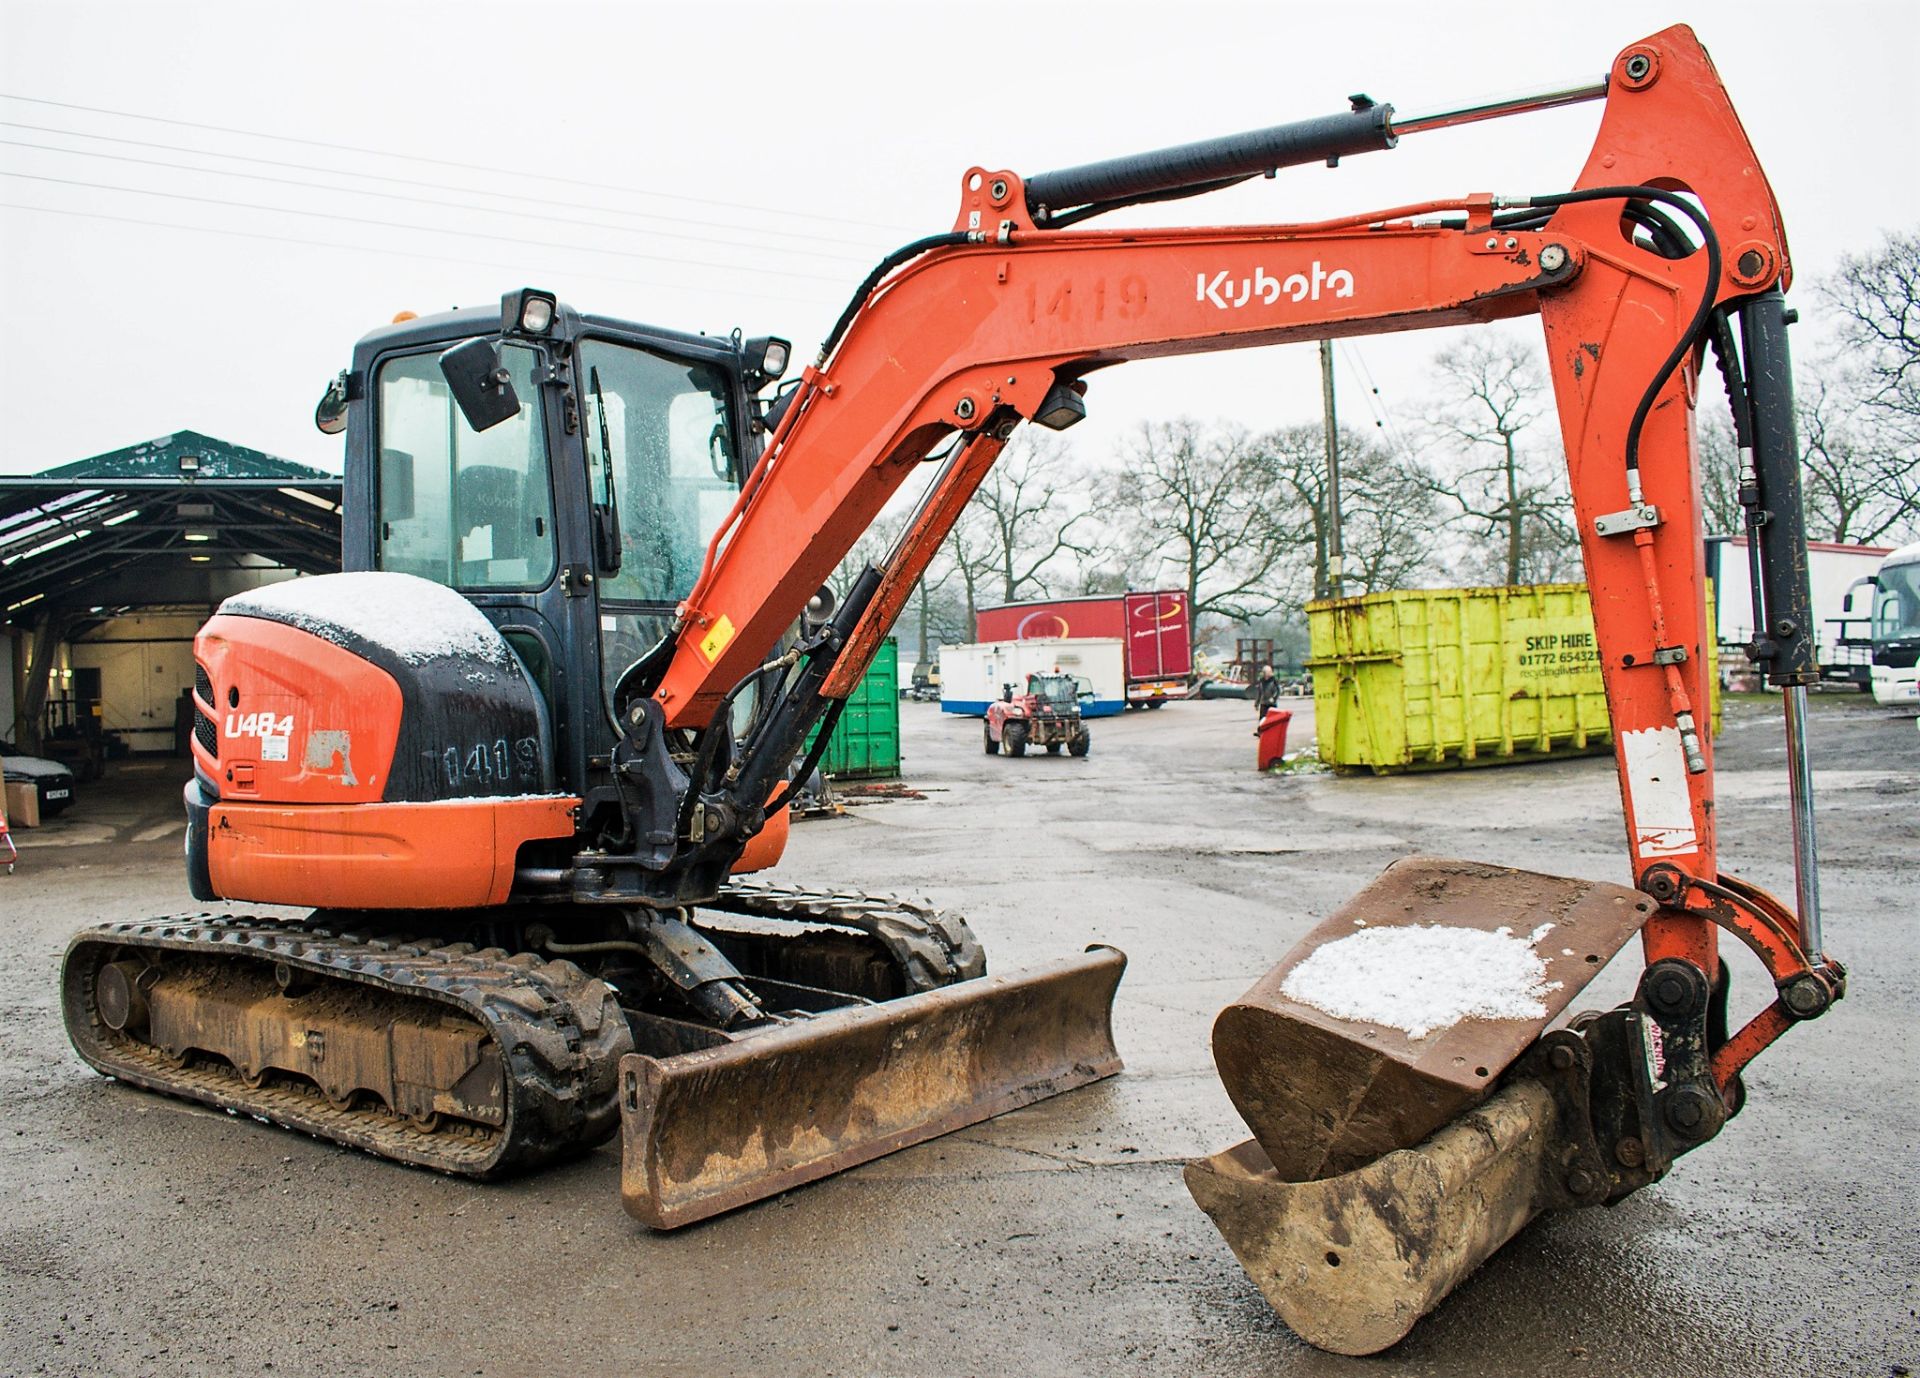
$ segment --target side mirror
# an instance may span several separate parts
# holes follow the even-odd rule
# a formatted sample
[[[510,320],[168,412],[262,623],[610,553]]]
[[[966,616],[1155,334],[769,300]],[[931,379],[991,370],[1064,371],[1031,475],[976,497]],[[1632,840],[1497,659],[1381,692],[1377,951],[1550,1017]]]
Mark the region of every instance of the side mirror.
[[[474,339],[448,349],[439,356],[440,368],[469,427],[477,433],[519,415],[520,404],[508,373],[494,345],[486,339]]]
[[[334,435],[341,433],[346,428],[346,416],[349,399],[349,373],[343,369],[329,385],[316,407],[314,421],[317,429],[323,434]]]

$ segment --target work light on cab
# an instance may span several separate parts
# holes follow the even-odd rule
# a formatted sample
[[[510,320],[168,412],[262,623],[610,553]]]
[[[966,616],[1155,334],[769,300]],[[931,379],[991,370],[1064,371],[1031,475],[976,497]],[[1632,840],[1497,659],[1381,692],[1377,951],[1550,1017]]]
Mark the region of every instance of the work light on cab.
[[[551,329],[556,316],[557,298],[553,293],[527,288],[502,296],[502,333],[515,333],[532,336],[546,335]]]
[[[778,379],[784,374],[790,361],[791,346],[788,341],[775,337],[756,337],[745,341],[741,346],[744,363],[750,386],[757,390]]]

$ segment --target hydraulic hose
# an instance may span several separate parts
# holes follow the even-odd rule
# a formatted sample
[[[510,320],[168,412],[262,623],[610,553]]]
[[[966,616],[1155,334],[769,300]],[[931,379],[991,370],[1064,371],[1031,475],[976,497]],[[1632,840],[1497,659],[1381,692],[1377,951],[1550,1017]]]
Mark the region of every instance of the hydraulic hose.
[[[923,237],[889,253],[870,272],[856,291],[820,347],[815,367],[823,366],[857,315],[881,280],[896,267],[936,248],[957,246],[971,242],[971,236],[963,231]]]
[[[1568,192],[1527,198],[1529,207],[1556,208],[1570,204],[1607,200],[1648,201],[1672,206],[1688,218],[1700,231],[1708,260],[1707,283],[1690,323],[1655,375],[1636,408],[1626,437],[1625,454],[1631,489],[1637,496],[1640,442],[1646,419],[1670,376],[1699,341],[1715,306],[1722,267],[1722,253],[1718,238],[1705,212],[1682,196],[1658,187],[1642,185],[1586,188]]]

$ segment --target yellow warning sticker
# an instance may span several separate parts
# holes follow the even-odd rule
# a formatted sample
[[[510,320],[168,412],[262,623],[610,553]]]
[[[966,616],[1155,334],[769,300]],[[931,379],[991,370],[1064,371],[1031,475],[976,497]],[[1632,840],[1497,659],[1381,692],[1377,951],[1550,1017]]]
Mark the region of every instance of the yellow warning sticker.
[[[699,650],[709,664],[714,663],[735,637],[735,629],[729,618],[723,614],[717,618],[707,635],[699,642]]]

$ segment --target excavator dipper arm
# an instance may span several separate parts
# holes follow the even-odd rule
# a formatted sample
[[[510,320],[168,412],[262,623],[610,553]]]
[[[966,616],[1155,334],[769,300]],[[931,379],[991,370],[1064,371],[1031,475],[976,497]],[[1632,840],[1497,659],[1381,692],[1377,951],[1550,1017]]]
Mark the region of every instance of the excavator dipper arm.
[[[1588,1032],[1534,1045],[1546,1021],[1511,1021],[1437,1069],[1418,1039],[1372,1041],[1364,1073],[1350,1054],[1380,1028],[1320,1027],[1314,1063],[1301,1040],[1309,1016],[1277,980],[1324,940],[1317,933],[1216,1026],[1216,1058],[1258,1141],[1211,1161],[1212,1211],[1270,1298],[1299,1287],[1304,1263],[1276,1264],[1263,1252],[1276,1217],[1247,1186],[1287,1157],[1298,1184],[1433,1139],[1439,1193],[1493,1191],[1457,1154],[1503,1135],[1533,1146],[1528,1167],[1446,1239],[1397,1237],[1390,1250],[1439,1258],[1363,1325],[1287,1318],[1320,1344],[1364,1350],[1389,1343],[1543,1206],[1608,1201],[1657,1177],[1674,1155],[1710,1137],[1739,1106],[1738,1070],[1790,1024],[1819,1014],[1844,992],[1844,972],[1821,951],[1800,712],[1813,670],[1781,292],[1791,280],[1786,234],[1765,176],[1709,59],[1689,29],[1677,25],[1622,51],[1603,83],[1395,126],[1392,108],[1357,99],[1348,115],[1031,178],[977,167],[966,173],[955,231],[910,245],[870,278],[801,382],[680,611],[675,633],[636,686],[671,728],[707,729],[910,472],[958,435],[891,557],[864,575],[832,623],[802,648],[776,723],[760,723],[739,760],[722,751],[690,789],[711,811],[676,865],[714,875],[751,830],[805,731],[849,692],[929,559],[1021,418],[1061,427],[1080,416],[1087,376],[1126,360],[1539,315],[1545,332],[1611,716],[1635,891],[1576,886],[1552,902],[1597,913],[1585,972],[1563,981],[1548,1018],[1637,930],[1649,965],[1637,1000]],[[1799,912],[1717,871],[1701,518],[1692,425],[1701,356],[1717,344],[1743,450],[1742,486],[1756,543],[1772,551],[1755,590],[1766,630],[1753,651],[1786,696],[1794,779]],[[1106,208],[1208,190],[1268,168],[1392,147],[1400,133],[1605,95],[1595,147],[1572,190],[1519,197],[1467,196],[1308,224],[1099,231],[1075,227]],[[1761,955],[1780,999],[1729,1038],[1718,934],[1724,927]],[[1447,1128],[1493,1089],[1515,1067],[1478,1137]],[[1481,885],[1493,873],[1440,867],[1424,882],[1430,895]],[[1229,1059],[1225,1031],[1249,1046],[1276,1028],[1265,1057]],[[1391,1112],[1363,1108],[1373,1081],[1400,1088]],[[1290,1131],[1308,1122],[1332,1127],[1304,1158]],[[1293,1069],[1285,1096],[1263,1077],[1301,1057],[1319,1080]],[[1334,1206],[1291,1204],[1324,1220]]]

